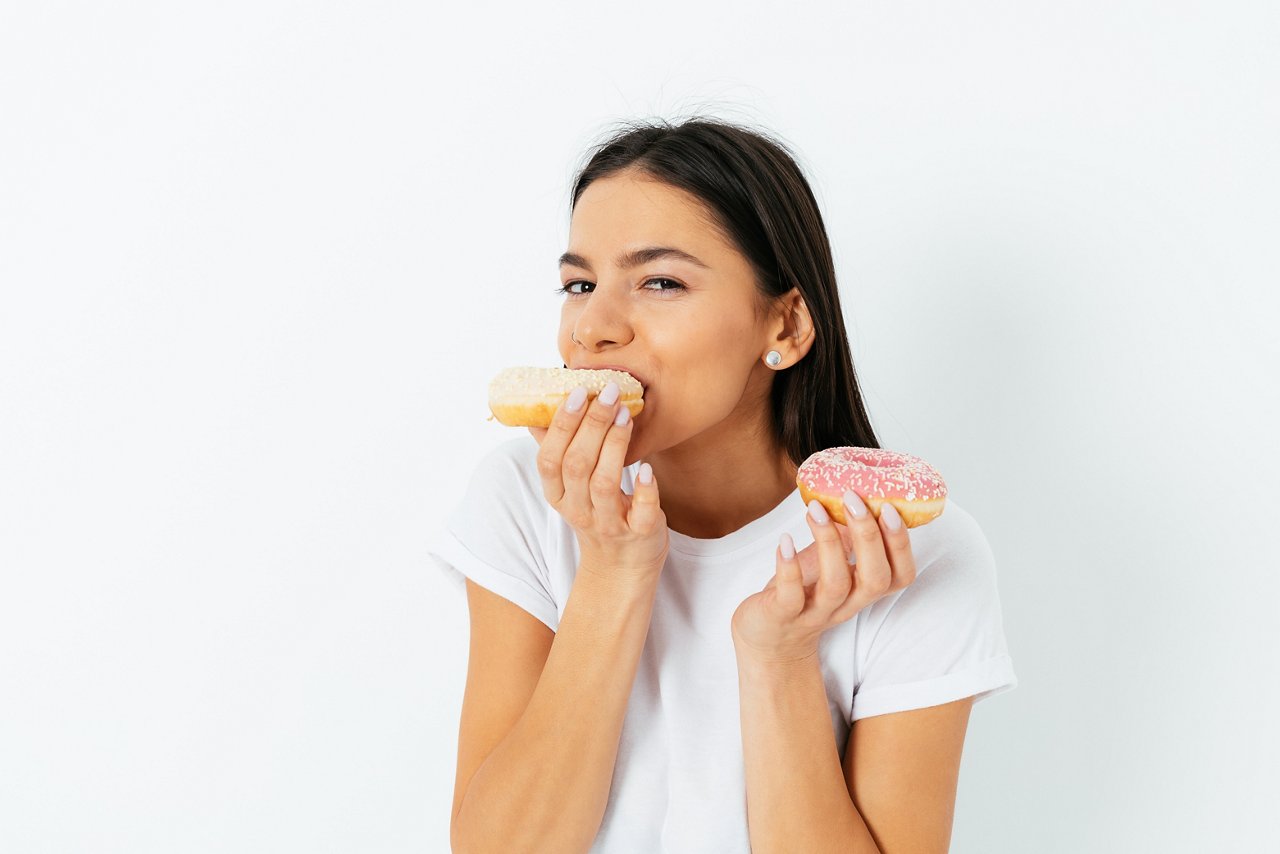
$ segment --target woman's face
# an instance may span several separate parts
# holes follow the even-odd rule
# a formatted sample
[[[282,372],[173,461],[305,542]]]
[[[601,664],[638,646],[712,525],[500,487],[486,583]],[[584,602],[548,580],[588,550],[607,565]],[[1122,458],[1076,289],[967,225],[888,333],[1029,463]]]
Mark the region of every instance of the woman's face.
[[[693,195],[635,172],[626,172],[592,182],[579,198],[570,222],[569,247],[560,267],[561,283],[566,289],[557,346],[569,368],[622,367],[646,385],[644,409],[636,418],[626,465],[702,434],[715,442],[758,441],[759,420],[766,415],[770,378],[760,359],[770,346],[764,318],[756,316],[754,274],[746,258],[716,230],[705,208]],[[692,257],[654,253],[643,254],[646,249],[673,249]]]

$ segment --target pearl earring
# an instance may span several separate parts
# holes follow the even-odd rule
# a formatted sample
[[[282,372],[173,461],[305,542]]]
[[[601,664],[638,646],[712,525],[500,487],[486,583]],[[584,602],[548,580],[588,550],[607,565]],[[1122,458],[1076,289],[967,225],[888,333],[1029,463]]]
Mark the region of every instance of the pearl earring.
[[[768,366],[776,368],[782,361],[782,356],[778,351],[772,350],[765,356],[765,361]]]

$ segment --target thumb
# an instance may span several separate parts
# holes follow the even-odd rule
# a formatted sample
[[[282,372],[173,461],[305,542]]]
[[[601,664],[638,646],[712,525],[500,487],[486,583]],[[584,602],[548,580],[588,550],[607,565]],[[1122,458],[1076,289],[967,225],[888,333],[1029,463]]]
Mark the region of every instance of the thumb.
[[[637,533],[649,533],[655,529],[661,512],[658,486],[649,463],[643,462],[639,468],[628,513],[628,523],[630,528]]]

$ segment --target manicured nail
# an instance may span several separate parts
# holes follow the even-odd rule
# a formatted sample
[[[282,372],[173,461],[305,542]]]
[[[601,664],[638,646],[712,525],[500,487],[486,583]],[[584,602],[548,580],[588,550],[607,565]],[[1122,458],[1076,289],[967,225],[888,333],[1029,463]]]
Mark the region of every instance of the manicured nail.
[[[829,521],[829,516],[822,504],[815,499],[812,499],[808,506],[810,515],[816,523],[826,525]]]
[[[868,511],[865,504],[859,496],[852,491],[846,491],[843,495],[843,501],[845,505],[855,517],[860,519],[865,517]]]
[[[640,465],[638,477],[641,484],[650,485],[653,481],[653,477],[651,465],[645,462]]]
[[[581,409],[586,400],[588,393],[585,387],[579,386],[572,390],[567,399],[565,405],[566,409],[571,412],[576,412]]]
[[[882,505],[881,516],[884,520],[887,528],[891,531],[896,531],[900,529],[902,525],[901,517],[893,504],[887,502]]]
[[[620,388],[616,382],[610,381],[600,393],[598,398],[601,403],[611,406],[617,401],[620,393]]]
[[[620,408],[620,409],[615,419],[614,424],[620,427],[626,425],[630,417],[629,409],[625,406]]]
[[[795,555],[794,543],[792,537],[787,533],[782,533],[779,544],[782,556],[786,560],[794,559]]]

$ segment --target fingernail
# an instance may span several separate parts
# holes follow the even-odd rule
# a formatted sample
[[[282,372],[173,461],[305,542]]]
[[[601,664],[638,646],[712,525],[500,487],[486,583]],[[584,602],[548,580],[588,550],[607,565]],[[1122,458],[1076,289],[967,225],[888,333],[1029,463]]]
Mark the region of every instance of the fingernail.
[[[815,499],[812,499],[808,506],[810,516],[819,524],[827,524],[829,521],[829,516],[822,504]]]
[[[783,559],[789,560],[794,559],[795,555],[794,543],[792,537],[786,533],[782,533],[779,544]]]
[[[641,484],[650,485],[653,481],[653,477],[651,465],[645,461],[639,468],[638,478]]]
[[[573,389],[569,395],[565,405],[566,409],[571,412],[576,412],[581,409],[586,400],[588,392],[585,387],[580,386]]]
[[[843,495],[843,500],[846,507],[852,512],[855,517],[860,519],[865,517],[868,511],[865,504],[859,496],[852,491],[846,491]]]
[[[614,424],[617,426],[625,426],[631,416],[629,410],[626,406],[620,407],[620,409],[615,419]]]
[[[620,388],[616,382],[610,381],[600,393],[598,398],[601,403],[610,406],[617,402],[620,392]]]
[[[882,505],[881,516],[884,520],[887,528],[891,531],[896,531],[900,529],[902,525],[901,517],[893,504],[886,502]]]

